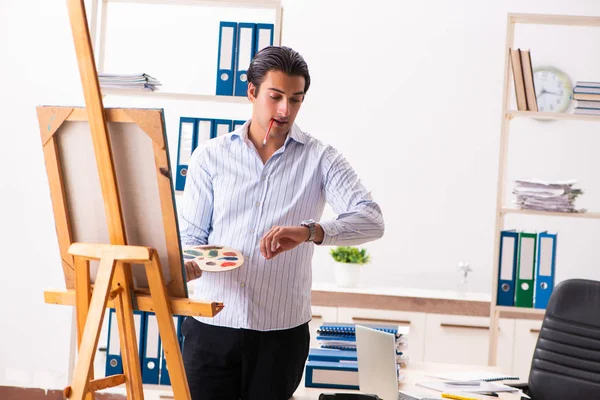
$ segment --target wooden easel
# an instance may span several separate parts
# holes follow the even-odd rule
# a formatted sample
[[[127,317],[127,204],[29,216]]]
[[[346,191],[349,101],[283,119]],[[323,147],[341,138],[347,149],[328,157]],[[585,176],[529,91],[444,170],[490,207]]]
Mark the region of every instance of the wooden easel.
[[[141,372],[133,314],[134,309],[155,312],[175,398],[184,400],[191,398],[173,322],[172,314],[213,317],[224,308],[222,303],[193,301],[187,298],[184,275],[181,269],[181,255],[172,251],[174,238],[178,238],[175,222],[165,223],[165,239],[171,243],[168,259],[172,274],[170,283],[166,286],[157,250],[151,247],[127,245],[126,230],[107,121],[107,115],[112,122],[135,122],[145,130],[152,139],[158,174],[163,176],[159,184],[164,217],[166,212],[174,216],[173,201],[161,186],[166,181],[170,186],[170,170],[164,150],[164,137],[153,134],[156,121],[146,120],[144,112],[134,109],[104,110],[102,101],[83,0],[67,0],[70,19],[86,105],[85,109],[58,107],[38,107],[38,112],[59,243],[67,287],[68,291],[45,291],[45,301],[51,304],[76,305],[78,341],[78,357],[71,385],[64,389],[65,397],[78,400],[93,399],[95,391],[125,384],[128,399],[144,399]],[[73,241],[67,196],[62,173],[58,141],[53,135],[65,120],[88,121],[95,155],[110,243],[77,243]],[[123,362],[123,374],[93,380],[93,363],[106,307],[114,307],[116,311]],[[144,264],[150,294],[134,289],[131,264]],[[92,288],[90,260],[100,260],[98,271]],[[90,209],[90,213],[99,211]]]

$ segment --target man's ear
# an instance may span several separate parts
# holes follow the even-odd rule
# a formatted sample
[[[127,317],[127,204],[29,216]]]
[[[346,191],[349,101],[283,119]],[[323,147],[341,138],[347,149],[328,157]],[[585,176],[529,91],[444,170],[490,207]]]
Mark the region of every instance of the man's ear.
[[[256,90],[255,90],[256,88],[253,83],[249,82],[248,83],[247,96],[250,101],[253,102],[254,102],[256,98],[255,94]]]

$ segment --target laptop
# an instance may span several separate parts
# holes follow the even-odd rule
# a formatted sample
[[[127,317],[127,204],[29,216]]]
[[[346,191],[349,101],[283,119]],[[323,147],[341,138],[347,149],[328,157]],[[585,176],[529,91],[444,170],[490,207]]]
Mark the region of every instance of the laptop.
[[[374,394],[384,400],[418,400],[439,399],[442,397],[433,395],[426,397],[414,394],[409,394],[404,391],[399,391],[398,386],[399,382],[398,378],[396,356],[396,347],[395,338],[393,334],[362,326],[357,324],[355,329],[356,335],[357,354],[359,383],[360,391],[367,394]]]

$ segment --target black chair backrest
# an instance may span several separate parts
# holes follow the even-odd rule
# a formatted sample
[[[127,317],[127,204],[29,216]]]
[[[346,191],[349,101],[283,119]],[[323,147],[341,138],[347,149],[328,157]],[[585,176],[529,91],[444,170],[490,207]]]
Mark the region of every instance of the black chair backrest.
[[[562,281],[554,289],[547,308],[533,357],[529,379],[529,393],[533,400],[568,399],[600,399],[600,282],[580,279]]]

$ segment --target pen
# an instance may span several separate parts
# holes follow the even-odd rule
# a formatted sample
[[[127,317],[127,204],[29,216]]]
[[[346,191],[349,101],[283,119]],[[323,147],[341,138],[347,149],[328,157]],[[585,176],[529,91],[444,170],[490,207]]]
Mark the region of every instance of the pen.
[[[265,147],[266,145],[267,140],[271,129],[274,121],[274,119],[271,119],[269,127],[263,140],[262,146]]]
[[[454,394],[448,393],[442,393],[441,396],[443,398],[459,400],[479,400],[478,398],[474,397],[469,397],[461,395]]]

